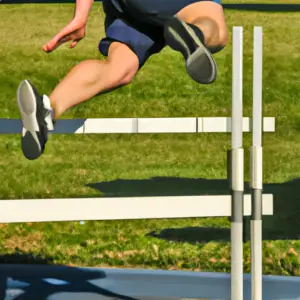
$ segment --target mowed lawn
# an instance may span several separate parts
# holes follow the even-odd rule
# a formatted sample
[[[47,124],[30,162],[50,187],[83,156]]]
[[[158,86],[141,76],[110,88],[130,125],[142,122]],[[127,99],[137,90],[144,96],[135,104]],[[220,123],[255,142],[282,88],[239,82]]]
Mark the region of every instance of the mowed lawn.
[[[111,196],[188,195],[229,193],[226,178],[226,151],[230,146],[230,134],[172,134],[162,135],[52,135],[42,158],[35,161],[27,161],[22,155],[20,148],[20,137],[16,135],[0,135],[0,199]],[[1,224],[0,239],[1,262],[34,262],[47,261],[60,264],[88,266],[135,267],[170,269],[184,269],[206,271],[230,271],[230,223],[227,218],[199,218],[175,220],[98,221],[86,222],[83,226],[76,222],[8,225]],[[264,134],[264,172],[265,192],[275,194],[275,216],[264,218],[264,255],[263,270],[265,274],[300,275],[300,236],[299,232],[300,204],[300,153],[300,107],[299,103],[300,45],[298,35],[300,28],[300,13],[290,13],[225,10],[230,33],[232,26],[244,26],[245,31],[244,82],[244,116],[251,116],[252,86],[252,51],[253,25],[264,26],[264,116],[276,117],[276,133]],[[72,51],[65,45],[49,55],[41,50],[42,45],[61,29],[73,16],[73,4],[15,5],[1,5],[0,14],[1,25],[0,38],[0,118],[19,118],[16,103],[16,89],[20,81],[27,78],[34,82],[40,92],[48,94],[72,66],[85,59],[103,59],[97,48],[99,39],[103,36],[103,14],[101,2],[93,6],[87,29],[87,37]],[[211,86],[201,86],[192,81],[186,73],[182,57],[168,48],[164,49],[161,54],[153,56],[130,85],[108,94],[99,96],[67,112],[62,118],[123,117],[156,117],[231,116],[231,42],[226,49],[215,56],[219,69],[218,81]],[[245,134],[246,163],[245,178],[248,183],[249,147],[252,136]],[[250,272],[249,241],[245,246],[245,272]]]

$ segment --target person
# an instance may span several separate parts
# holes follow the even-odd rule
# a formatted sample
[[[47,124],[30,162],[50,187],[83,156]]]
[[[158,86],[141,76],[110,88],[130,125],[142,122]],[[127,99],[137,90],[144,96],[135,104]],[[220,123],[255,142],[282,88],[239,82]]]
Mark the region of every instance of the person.
[[[24,156],[31,161],[41,156],[45,149],[49,131],[54,130],[55,122],[66,110],[103,92],[112,90],[130,83],[151,55],[158,53],[166,46],[181,53],[184,59],[187,72],[192,79],[202,84],[209,84],[215,82],[217,75],[217,66],[212,55],[220,51],[226,46],[228,38],[227,27],[221,0],[203,1],[191,0],[103,0],[103,7],[105,14],[105,30],[106,36],[99,42],[99,51],[108,58],[106,60],[92,59],[83,61],[72,68],[66,76],[62,79],[49,96],[40,94],[28,79],[22,80],[17,90],[17,102],[23,124],[21,139],[21,145]],[[84,37],[89,13],[94,0],[76,0],[74,17],[68,25],[42,47],[45,52],[50,53],[66,42],[70,42],[70,48],[74,48]]]

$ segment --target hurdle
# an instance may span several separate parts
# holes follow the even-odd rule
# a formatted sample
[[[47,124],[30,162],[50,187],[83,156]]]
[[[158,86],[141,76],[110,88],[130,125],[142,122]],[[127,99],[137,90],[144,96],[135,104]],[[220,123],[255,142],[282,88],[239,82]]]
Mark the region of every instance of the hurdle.
[[[286,299],[287,283],[275,279],[270,283],[262,274],[262,215],[273,215],[273,194],[262,194],[262,132],[275,132],[275,122],[273,118],[266,119],[262,117],[262,27],[254,27],[253,74],[253,107],[251,119],[243,117],[243,27],[233,27],[232,76],[232,118],[194,118],[181,118],[183,126],[178,125],[176,118],[162,118],[156,123],[154,119],[119,119],[109,120],[97,119],[97,125],[89,125],[81,120],[77,125],[68,127],[69,132],[78,133],[121,133],[178,132],[231,132],[231,148],[228,152],[229,185],[229,195],[152,197],[116,198],[104,198],[34,199],[0,200],[0,223],[41,222],[64,221],[174,218],[215,217],[231,217],[231,274],[151,270],[120,270],[79,268],[87,272],[96,272],[100,277],[92,284],[114,293],[114,299],[119,295],[135,298],[159,298],[170,299],[192,298],[246,300],[262,300],[262,294],[265,300]],[[251,216],[251,277],[243,273],[243,216]],[[243,132],[252,132],[250,179],[251,195],[244,194],[244,163]],[[40,266],[31,266],[29,271],[31,278],[58,276],[59,271],[68,272],[62,268],[51,268]],[[0,266],[0,275],[15,272],[25,273],[17,266]],[[23,287],[20,283],[13,281],[8,284],[8,292]],[[267,282],[268,288],[263,295],[262,286],[263,281]],[[99,126],[100,122],[113,124],[110,128]],[[72,299],[72,295],[57,296],[61,299]],[[290,289],[289,293],[297,298],[299,294]],[[13,128],[17,133],[19,129],[19,124]],[[99,299],[106,299],[106,294],[102,295]],[[1,132],[9,133],[7,127]],[[251,283],[251,293],[246,293],[249,289]],[[62,133],[62,128],[56,133]],[[295,287],[300,283],[295,282]]]

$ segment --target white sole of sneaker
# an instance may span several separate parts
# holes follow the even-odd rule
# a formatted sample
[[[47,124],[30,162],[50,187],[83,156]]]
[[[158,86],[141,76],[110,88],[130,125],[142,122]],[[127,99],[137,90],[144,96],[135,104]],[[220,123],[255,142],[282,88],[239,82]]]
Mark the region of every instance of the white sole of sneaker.
[[[17,92],[17,101],[23,125],[22,134],[21,147],[22,145],[22,151],[25,157],[30,160],[34,160],[40,156],[42,152],[38,136],[37,137],[37,132],[39,132],[39,127],[36,118],[36,108],[37,110],[36,104],[34,91],[33,91],[31,86],[27,80],[23,80],[19,86]]]
[[[17,91],[17,101],[23,124],[23,127],[28,131],[34,132],[38,132],[39,131],[39,127],[38,123],[36,119],[36,111],[37,107],[36,106],[35,95],[33,90],[31,86],[27,80],[23,80],[20,84]]]
[[[186,69],[191,78],[197,82],[204,84],[208,84],[213,83],[216,79],[217,75],[217,71],[215,62],[212,57],[203,46],[202,48],[198,48],[191,56],[190,55],[186,62]],[[199,73],[199,68],[194,68],[198,66],[202,66],[202,69]]]

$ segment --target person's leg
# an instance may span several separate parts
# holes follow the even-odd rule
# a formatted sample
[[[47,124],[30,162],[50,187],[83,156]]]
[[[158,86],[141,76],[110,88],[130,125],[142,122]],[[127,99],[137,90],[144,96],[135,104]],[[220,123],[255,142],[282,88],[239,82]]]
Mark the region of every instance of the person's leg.
[[[152,54],[159,52],[164,46],[164,41],[162,29],[159,33],[148,26],[140,26],[134,22],[130,24],[130,20],[125,21],[113,11],[112,13],[107,1],[105,7],[107,17],[105,21],[106,37],[99,42],[99,50],[105,56],[109,57],[106,61],[96,60],[89,60],[82,62],[73,68],[61,82],[56,87],[49,97],[46,95],[40,96],[32,84],[27,80],[22,81],[18,88],[17,97],[18,104],[23,124],[22,141],[22,150],[25,157],[29,159],[37,159],[44,151],[46,143],[48,139],[48,131],[53,129],[53,124],[52,120],[57,118],[70,108],[83,102],[102,92],[116,88],[129,83],[134,77],[138,71]]]
[[[226,46],[228,39],[228,34],[227,27],[222,6],[218,2],[212,1],[200,1],[188,5],[182,9],[172,18],[165,24],[165,35],[166,43],[172,48],[182,53],[186,60],[186,66],[188,74],[197,82],[206,84],[214,82],[216,80],[217,72],[217,67],[211,54],[219,51]]]
[[[95,60],[87,60],[80,63],[71,70],[66,76],[55,88],[49,97],[50,101],[55,113],[55,119],[59,118],[62,114],[70,108],[91,98],[98,94],[130,83],[136,74],[139,68],[139,62],[137,56],[125,45],[114,41],[109,48],[108,57],[107,61]]]
[[[139,68],[139,61],[135,53],[125,45],[114,41],[109,48],[107,61],[95,60],[87,60],[82,62],[75,66],[57,86],[49,97],[46,95],[41,96],[36,90],[32,83],[27,80],[22,81],[19,86],[17,93],[17,101],[23,124],[22,141],[22,150],[25,157],[32,160],[37,158],[43,153],[48,137],[48,130],[53,130],[53,126],[52,119],[56,119],[71,107],[89,99],[101,92],[108,90],[127,84],[133,79]]]

